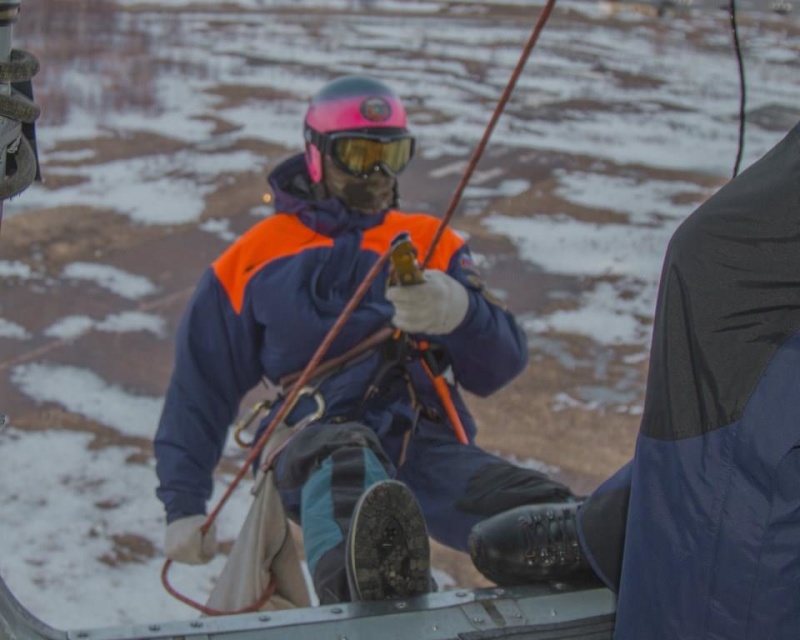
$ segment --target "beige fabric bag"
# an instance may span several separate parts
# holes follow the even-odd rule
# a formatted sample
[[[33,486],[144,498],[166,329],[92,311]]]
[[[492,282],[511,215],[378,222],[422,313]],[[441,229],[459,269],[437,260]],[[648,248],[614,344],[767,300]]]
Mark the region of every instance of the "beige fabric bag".
[[[273,596],[262,606],[260,610],[272,610],[311,606],[310,600],[298,553],[280,496],[274,482],[274,473],[271,469],[266,472],[259,470],[252,492],[254,496],[253,502],[225,566],[206,604],[211,609],[234,612],[250,607],[264,596],[270,583],[271,577],[275,576],[277,587]],[[283,427],[276,430],[265,448],[263,459],[268,459],[271,453],[293,433],[292,429]]]

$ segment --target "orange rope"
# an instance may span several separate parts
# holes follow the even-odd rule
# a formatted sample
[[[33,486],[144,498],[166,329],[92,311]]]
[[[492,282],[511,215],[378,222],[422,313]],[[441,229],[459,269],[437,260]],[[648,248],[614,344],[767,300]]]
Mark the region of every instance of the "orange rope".
[[[447,381],[440,375],[435,375],[433,371],[422,356],[419,360],[424,370],[431,380],[450,421],[457,438],[461,444],[468,444],[469,440],[459,414],[454,404]],[[421,349],[426,349],[428,344],[420,341],[419,345]]]

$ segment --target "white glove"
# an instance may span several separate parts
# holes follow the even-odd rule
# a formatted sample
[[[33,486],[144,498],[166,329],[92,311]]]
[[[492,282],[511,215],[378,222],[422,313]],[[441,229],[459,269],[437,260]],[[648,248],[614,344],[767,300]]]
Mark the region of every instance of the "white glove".
[[[387,289],[386,298],[394,304],[395,310],[393,322],[396,327],[409,333],[423,333],[435,335],[448,334],[461,324],[469,309],[469,294],[462,284],[444,272],[436,270],[425,270],[424,275],[425,282],[420,284],[391,286]]]
[[[200,530],[207,517],[201,515],[195,515],[178,519],[172,522],[167,526],[165,538],[165,551],[168,558],[176,562],[188,564],[206,564],[216,555],[217,548],[216,531],[214,523],[204,536]]]

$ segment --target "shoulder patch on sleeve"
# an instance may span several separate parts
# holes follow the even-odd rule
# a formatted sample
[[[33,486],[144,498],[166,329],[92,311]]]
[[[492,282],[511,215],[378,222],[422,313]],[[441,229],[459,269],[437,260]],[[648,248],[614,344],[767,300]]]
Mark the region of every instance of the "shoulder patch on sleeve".
[[[460,267],[466,271],[480,275],[479,274],[479,270],[474,260],[470,254],[465,251],[459,258],[458,263]]]

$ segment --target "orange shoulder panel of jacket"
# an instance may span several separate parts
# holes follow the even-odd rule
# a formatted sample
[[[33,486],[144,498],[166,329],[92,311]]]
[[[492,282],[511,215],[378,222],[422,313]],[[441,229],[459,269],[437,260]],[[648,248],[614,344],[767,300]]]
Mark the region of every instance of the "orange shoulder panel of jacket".
[[[218,258],[211,264],[216,276],[226,292],[230,302],[237,314],[241,312],[245,289],[251,277],[258,273],[263,266],[277,259],[296,254],[306,249],[333,245],[333,240],[310,229],[304,225],[292,214],[277,213],[253,226],[239,238]]]
[[[365,231],[362,241],[362,249],[371,250],[382,255],[391,245],[392,240],[401,232],[409,232],[411,239],[419,254],[419,261],[423,260],[440,225],[440,220],[432,215],[424,213],[408,213],[392,210],[387,213],[382,224]],[[465,240],[450,228],[446,226],[427,267],[447,272],[450,261],[455,253],[465,244]]]

